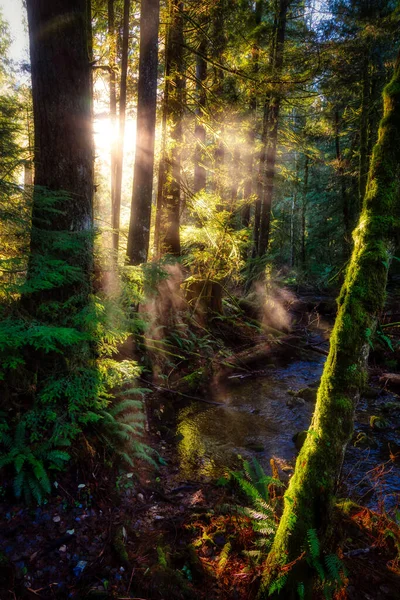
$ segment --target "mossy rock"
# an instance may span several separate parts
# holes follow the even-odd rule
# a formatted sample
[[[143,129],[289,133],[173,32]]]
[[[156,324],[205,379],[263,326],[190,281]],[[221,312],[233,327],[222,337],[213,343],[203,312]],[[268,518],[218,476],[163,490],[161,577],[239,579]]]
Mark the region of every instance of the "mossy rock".
[[[317,397],[318,387],[313,387],[309,387],[303,388],[299,390],[289,390],[288,392],[291,396],[296,398],[300,398],[306,401],[307,402],[315,402]]]
[[[292,396],[286,400],[286,405],[290,408],[294,408],[298,406],[302,406],[305,404],[305,400],[302,398],[298,396]]]
[[[113,538],[112,548],[116,556],[119,560],[121,564],[125,566],[129,564],[129,558],[125,543],[123,527],[119,526]]]

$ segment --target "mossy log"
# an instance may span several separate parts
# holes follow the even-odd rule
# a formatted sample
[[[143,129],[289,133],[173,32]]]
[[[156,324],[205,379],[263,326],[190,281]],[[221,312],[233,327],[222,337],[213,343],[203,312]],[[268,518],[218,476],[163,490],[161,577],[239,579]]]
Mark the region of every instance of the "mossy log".
[[[287,574],[282,597],[296,598],[298,583],[303,582],[308,597],[312,597],[310,581],[313,574],[307,543],[307,532],[312,529],[317,531],[320,541],[326,539],[345,451],[353,431],[354,410],[367,376],[367,363],[370,346],[370,338],[374,331],[377,319],[384,306],[387,277],[392,251],[398,238],[400,218],[400,53],[392,79],[383,92],[384,111],[372,157],[363,209],[354,235],[354,248],[344,283],[338,301],[338,312],[331,338],[330,350],[318,392],[316,407],[306,440],[297,459],[294,475],[284,496],[284,511],[266,564],[259,597],[267,597],[273,583]]]

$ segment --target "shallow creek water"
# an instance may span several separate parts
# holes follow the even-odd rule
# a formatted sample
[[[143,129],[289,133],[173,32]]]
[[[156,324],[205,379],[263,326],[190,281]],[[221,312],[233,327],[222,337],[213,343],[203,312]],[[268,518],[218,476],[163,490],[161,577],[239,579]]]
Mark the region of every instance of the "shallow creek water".
[[[223,404],[217,406],[195,401],[180,409],[177,422],[178,448],[182,477],[189,479],[201,476],[218,477],[228,468],[240,467],[240,457],[247,458],[256,457],[266,471],[270,472],[269,460],[273,457],[284,478],[291,477],[297,452],[292,436],[309,427],[314,405],[313,401],[296,401],[288,392],[318,385],[326,357],[313,352],[295,351],[288,358],[279,358],[265,370],[262,376],[252,376],[242,379],[234,375],[211,387],[209,399]],[[400,399],[396,396],[381,391],[375,399],[362,398],[357,409],[354,440],[361,431],[368,435],[368,445],[354,446],[354,441],[349,445],[343,469],[342,495],[350,496],[375,510],[383,507],[392,510],[400,503],[400,455],[390,462],[390,456],[400,452]],[[372,430],[369,423],[370,415],[383,415],[388,421],[387,429],[380,431]],[[398,404],[398,409],[391,408],[389,415],[384,406],[389,402]],[[388,461],[384,471],[380,476],[376,467]]]

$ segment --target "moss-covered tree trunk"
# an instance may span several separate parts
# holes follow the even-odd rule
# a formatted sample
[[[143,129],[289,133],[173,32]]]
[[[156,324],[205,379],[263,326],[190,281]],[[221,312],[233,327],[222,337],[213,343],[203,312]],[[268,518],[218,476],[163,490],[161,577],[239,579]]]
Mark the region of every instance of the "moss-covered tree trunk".
[[[294,474],[284,498],[284,510],[272,548],[267,560],[260,596],[267,596],[271,585],[286,574],[285,598],[295,597],[299,581],[309,580],[312,570],[307,563],[307,533],[313,528],[322,540],[328,527],[346,446],[352,436],[354,412],[362,387],[366,381],[370,338],[375,328],[377,319],[384,305],[387,276],[392,250],[399,232],[400,210],[400,55],[398,56],[392,80],[384,90],[384,115],[380,124],[377,142],[373,151],[363,207],[358,226],[354,233],[354,247],[348,271],[338,301],[338,314],[332,334],[330,350],[318,392],[316,407],[307,437],[298,457]]]

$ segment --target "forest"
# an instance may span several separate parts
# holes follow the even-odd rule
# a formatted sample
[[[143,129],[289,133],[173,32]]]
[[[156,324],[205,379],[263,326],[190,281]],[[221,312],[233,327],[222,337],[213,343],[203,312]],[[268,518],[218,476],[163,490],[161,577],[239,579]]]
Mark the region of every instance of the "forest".
[[[74,599],[155,600],[363,600],[387,600],[400,598],[400,3],[396,0],[22,0],[0,0],[0,600]],[[15,40],[26,47],[25,54],[15,54]]]

